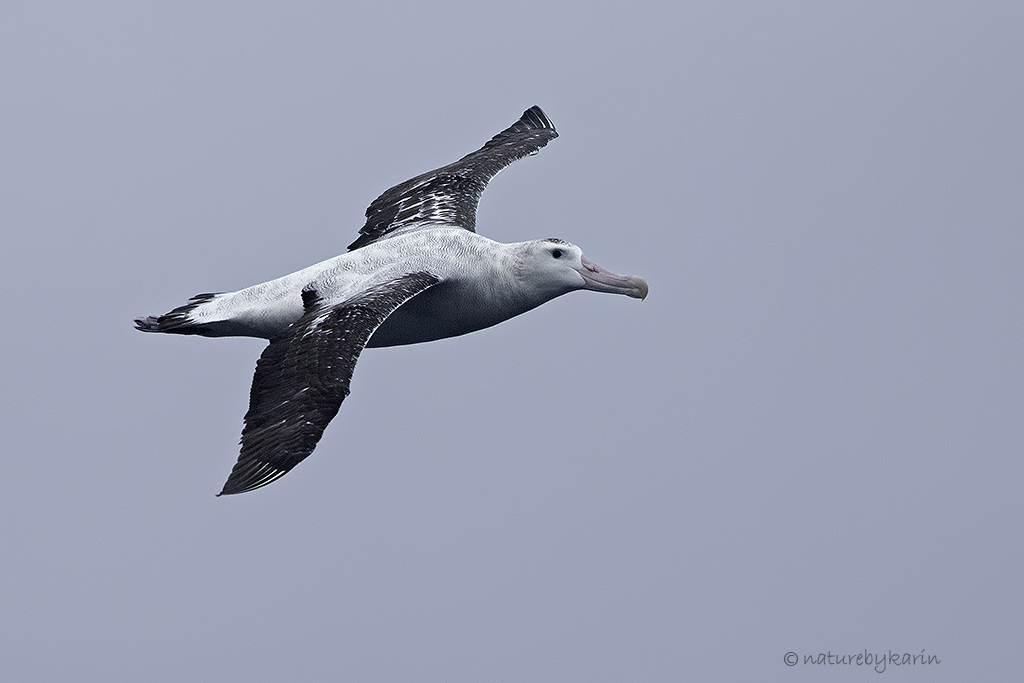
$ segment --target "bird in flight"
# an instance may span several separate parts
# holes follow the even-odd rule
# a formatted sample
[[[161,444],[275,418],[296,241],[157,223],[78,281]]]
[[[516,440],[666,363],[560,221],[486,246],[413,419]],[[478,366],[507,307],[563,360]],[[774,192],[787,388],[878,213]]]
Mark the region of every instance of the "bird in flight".
[[[536,153],[557,135],[553,123],[536,105],[479,149],[455,162],[406,181],[385,191],[367,208],[365,224],[347,252],[286,276],[234,292],[200,294],[164,315],[136,318],[135,325],[140,331],[209,336],[248,336],[269,339],[255,370],[236,463],[219,495],[242,493],[271,484],[310,455],[349,392],[354,367],[363,348],[413,344],[466,334],[504,321],[578,288],[645,299],[649,287],[642,278],[613,274],[589,260],[577,246],[558,238],[503,244],[475,233],[477,204],[488,182],[511,162]]]

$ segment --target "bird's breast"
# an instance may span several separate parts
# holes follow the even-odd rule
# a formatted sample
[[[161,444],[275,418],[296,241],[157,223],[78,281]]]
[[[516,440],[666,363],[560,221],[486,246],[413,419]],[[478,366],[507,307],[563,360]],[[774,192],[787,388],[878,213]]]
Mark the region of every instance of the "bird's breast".
[[[492,326],[526,311],[533,306],[526,306],[515,297],[496,287],[489,287],[478,282],[471,285],[462,281],[454,280],[443,282],[414,297],[391,314],[373,334],[368,342],[367,347],[383,347],[418,343],[462,335]]]

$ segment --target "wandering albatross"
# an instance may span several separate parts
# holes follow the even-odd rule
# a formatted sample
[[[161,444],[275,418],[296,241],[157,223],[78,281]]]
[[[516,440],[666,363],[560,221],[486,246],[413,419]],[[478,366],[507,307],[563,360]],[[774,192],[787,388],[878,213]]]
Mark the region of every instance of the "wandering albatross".
[[[649,285],[641,278],[613,274],[587,259],[578,247],[558,238],[506,244],[498,243],[474,232],[478,199],[491,178],[514,161],[537,152],[557,136],[552,121],[535,105],[510,127],[496,135],[480,149],[452,163],[389,188],[368,206],[365,225],[346,253],[291,274],[235,292],[200,294],[166,314],[135,319],[140,331],[209,336],[251,336],[270,340],[256,366],[240,444],[240,455],[219,495],[242,493],[271,484],[309,456],[348,393],[354,366],[363,348],[412,344],[461,335],[498,324],[572,290],[587,289],[645,299]]]

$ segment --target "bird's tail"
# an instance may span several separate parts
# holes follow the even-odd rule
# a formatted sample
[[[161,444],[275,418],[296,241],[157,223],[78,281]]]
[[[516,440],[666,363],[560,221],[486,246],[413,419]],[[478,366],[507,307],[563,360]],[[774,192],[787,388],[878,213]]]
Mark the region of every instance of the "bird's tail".
[[[160,316],[149,316],[136,318],[134,322],[137,329],[144,332],[154,332],[178,334],[195,334],[207,336],[220,336],[211,322],[197,320],[195,315],[196,309],[221,295],[220,293],[203,293],[190,298],[188,303]]]

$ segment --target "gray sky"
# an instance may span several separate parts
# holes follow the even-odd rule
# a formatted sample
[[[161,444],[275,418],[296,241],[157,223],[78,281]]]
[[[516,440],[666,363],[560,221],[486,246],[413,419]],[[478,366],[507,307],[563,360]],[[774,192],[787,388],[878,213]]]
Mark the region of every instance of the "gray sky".
[[[1018,3],[638,3],[557,5],[525,2],[506,5],[179,3],[4,3],[0,13],[0,170],[4,475],[0,481],[0,655],[5,680],[350,680],[487,681],[874,680],[867,665],[803,665],[803,655],[926,651],[942,664],[887,669],[887,680],[1008,680],[1020,674],[1015,656],[1024,635],[1022,464],[1024,236],[1024,16]],[[366,205],[387,187],[471,152],[534,104],[542,105],[561,133],[545,150],[499,174],[482,199],[478,230],[501,241],[560,236],[612,271],[645,276],[652,291],[647,301],[575,292],[503,325],[461,338],[363,354],[349,398],[312,457],[267,490],[215,499],[233,463],[260,340],[143,336],[131,328],[133,316],[164,313],[198,292],[235,290],[337,255],[356,236]]]

